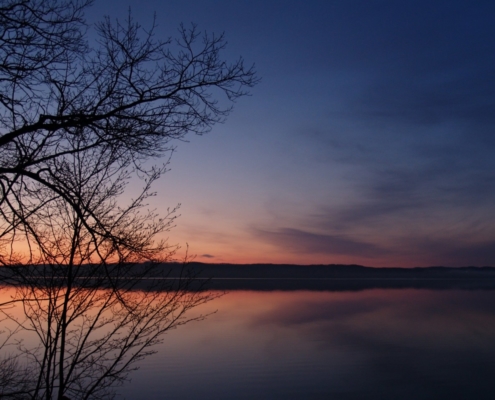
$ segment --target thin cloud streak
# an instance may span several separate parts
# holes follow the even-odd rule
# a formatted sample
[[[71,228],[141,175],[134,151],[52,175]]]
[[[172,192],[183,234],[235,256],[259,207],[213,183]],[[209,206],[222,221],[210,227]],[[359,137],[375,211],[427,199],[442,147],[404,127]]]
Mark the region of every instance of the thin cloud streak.
[[[210,258],[215,258],[215,256],[210,254],[203,254],[199,257],[203,258],[207,258],[212,259]]]
[[[299,229],[289,228],[280,228],[275,230],[252,229],[252,234],[259,239],[266,241],[279,247],[285,251],[296,253],[301,253],[310,255],[316,253],[321,253],[329,255],[354,255],[359,254],[360,256],[372,258],[385,255],[388,252],[376,245],[362,241],[346,237],[342,235],[320,234],[310,232]]]
[[[330,261],[335,256],[347,256],[350,263],[366,261],[366,265],[378,267],[389,266],[399,266],[408,267],[441,265],[446,266],[489,266],[495,264],[495,240],[475,241],[467,244],[465,239],[457,237],[430,238],[425,235],[418,237],[413,234],[395,238],[390,236],[386,241],[381,237],[375,237],[376,242],[359,240],[352,236],[315,233],[293,228],[280,228],[271,230],[257,229],[251,229],[251,233],[256,238],[276,247],[280,253],[290,253],[300,256],[307,256],[309,260],[316,255],[326,255]]]

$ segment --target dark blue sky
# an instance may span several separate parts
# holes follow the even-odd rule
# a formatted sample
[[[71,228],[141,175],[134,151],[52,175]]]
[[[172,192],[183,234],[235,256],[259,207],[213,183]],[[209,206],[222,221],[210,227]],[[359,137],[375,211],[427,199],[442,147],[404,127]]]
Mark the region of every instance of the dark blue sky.
[[[234,59],[241,54],[248,63],[255,63],[262,80],[249,97],[241,99],[227,122],[203,137],[189,137],[191,143],[180,143],[171,164],[172,171],[159,183],[157,204],[160,208],[182,202],[181,216],[170,240],[189,244],[199,261],[238,262],[355,263],[376,266],[495,265],[495,6],[494,1],[286,1],[165,1],[99,0],[87,14],[90,23],[105,14],[124,19],[129,6],[136,19],[146,26],[157,12],[158,35],[173,36],[179,23],[196,23],[201,30],[225,34],[229,44],[224,56]]]

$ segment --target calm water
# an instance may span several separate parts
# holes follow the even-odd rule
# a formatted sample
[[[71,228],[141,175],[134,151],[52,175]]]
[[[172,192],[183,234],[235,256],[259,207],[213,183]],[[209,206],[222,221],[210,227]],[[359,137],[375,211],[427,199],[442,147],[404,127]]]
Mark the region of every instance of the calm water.
[[[412,399],[493,399],[495,395],[495,291],[469,290],[374,289],[354,292],[298,291],[275,292],[233,291],[198,310],[202,312],[219,311],[204,321],[189,324],[168,334],[156,354],[146,359],[132,376],[132,382],[121,389],[121,395],[127,399]]]

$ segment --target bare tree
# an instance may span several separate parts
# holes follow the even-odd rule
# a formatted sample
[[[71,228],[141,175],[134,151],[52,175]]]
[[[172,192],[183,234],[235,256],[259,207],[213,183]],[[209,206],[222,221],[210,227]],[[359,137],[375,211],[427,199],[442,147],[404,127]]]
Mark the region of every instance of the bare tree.
[[[174,221],[174,209],[161,219],[153,212],[141,213],[153,181],[157,179],[162,171],[156,169],[153,176],[145,182],[144,189],[127,207],[117,206],[116,201],[123,191],[132,171],[125,168],[129,164],[114,164],[112,149],[95,148],[90,151],[76,152],[65,158],[58,175],[68,174],[71,179],[70,184],[84,213],[81,217],[64,198],[39,183],[31,195],[40,207],[24,219],[22,232],[29,249],[31,264],[12,267],[13,273],[6,279],[15,289],[7,308],[5,303],[0,310],[14,331],[28,332],[39,340],[37,345],[16,341],[17,355],[4,358],[6,366],[4,397],[38,399],[67,398],[76,399],[108,398],[116,385],[123,382],[138,360],[153,352],[152,346],[160,342],[165,332],[192,320],[203,319],[203,315],[187,316],[189,310],[214,298],[213,294],[191,286],[194,282],[194,275],[184,269],[179,279],[171,279],[168,275],[169,269],[165,263],[173,254],[175,249],[162,240],[155,241],[156,235],[167,230]],[[104,223],[107,235],[96,235],[94,225]],[[81,137],[74,137],[72,146],[81,146]]]
[[[111,148],[118,164],[120,156],[130,160],[145,175],[154,173],[143,168],[143,160],[162,155],[173,148],[171,141],[183,138],[189,132],[200,134],[208,132],[215,123],[223,121],[231,110],[233,102],[258,81],[252,68],[245,68],[242,58],[229,64],[220,57],[225,44],[223,35],[200,34],[195,26],[179,28],[177,39],[159,40],[155,38],[155,26],[146,31],[129,16],[125,23],[113,22],[108,18],[95,25],[98,38],[94,47],[85,42],[83,11],[90,1],[47,1],[3,0],[0,9],[0,30],[0,54],[3,58],[0,75],[0,211],[4,224],[0,233],[0,240],[11,240],[13,232],[26,216],[37,210],[30,196],[30,185],[41,184],[63,198],[81,217],[85,212],[73,197],[60,167],[66,155],[98,148]],[[105,224],[95,225],[95,233],[106,236]],[[73,137],[81,138],[79,147],[73,147]],[[11,263],[3,254],[2,263]]]
[[[123,23],[106,18],[95,27],[99,39],[91,43],[86,40],[85,9],[92,2],[85,0],[0,0],[0,261],[5,282],[15,288],[14,295],[0,309],[12,328],[4,334],[14,339],[19,331],[30,333],[39,340],[39,346],[31,346],[22,341],[15,342],[16,352],[3,357],[3,372],[0,377],[4,397],[39,399],[101,398],[110,394],[107,390],[124,380],[137,361],[149,353],[166,331],[188,321],[186,311],[213,298],[211,293],[191,289],[195,277],[183,269],[181,279],[168,279],[164,263],[173,257],[175,249],[156,237],[174,225],[174,209],[162,218],[153,211],[143,212],[153,184],[166,169],[167,163],[158,167],[146,167],[145,160],[171,153],[174,140],[181,140],[189,132],[202,134],[229,115],[233,102],[257,82],[253,68],[245,68],[242,58],[229,64],[220,57],[225,44],[224,37],[199,33],[195,26],[179,28],[177,39],[159,40],[155,38],[155,26],[145,31],[130,17]],[[142,178],[143,190],[125,207],[120,198],[133,175]]]

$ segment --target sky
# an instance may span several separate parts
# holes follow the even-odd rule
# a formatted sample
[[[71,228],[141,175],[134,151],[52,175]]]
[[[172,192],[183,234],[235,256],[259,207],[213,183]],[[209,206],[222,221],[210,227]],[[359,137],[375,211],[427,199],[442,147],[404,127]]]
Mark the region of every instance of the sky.
[[[189,244],[189,253],[196,256],[196,261],[230,263],[359,264],[378,267],[495,265],[495,1],[417,0],[385,1],[373,0],[248,0],[97,0],[87,14],[88,23],[95,22],[105,15],[123,19],[130,8],[135,20],[149,27],[156,12],[157,36],[174,36],[180,23],[196,23],[201,31],[224,33],[228,44],[224,57],[232,61],[242,55],[248,65],[254,63],[261,80],[248,97],[241,98],[224,124],[216,125],[208,135],[187,137],[188,142],[179,142],[168,172],[156,185],[157,196],[150,203],[160,211],[181,204],[177,226],[168,233],[170,243]]]

